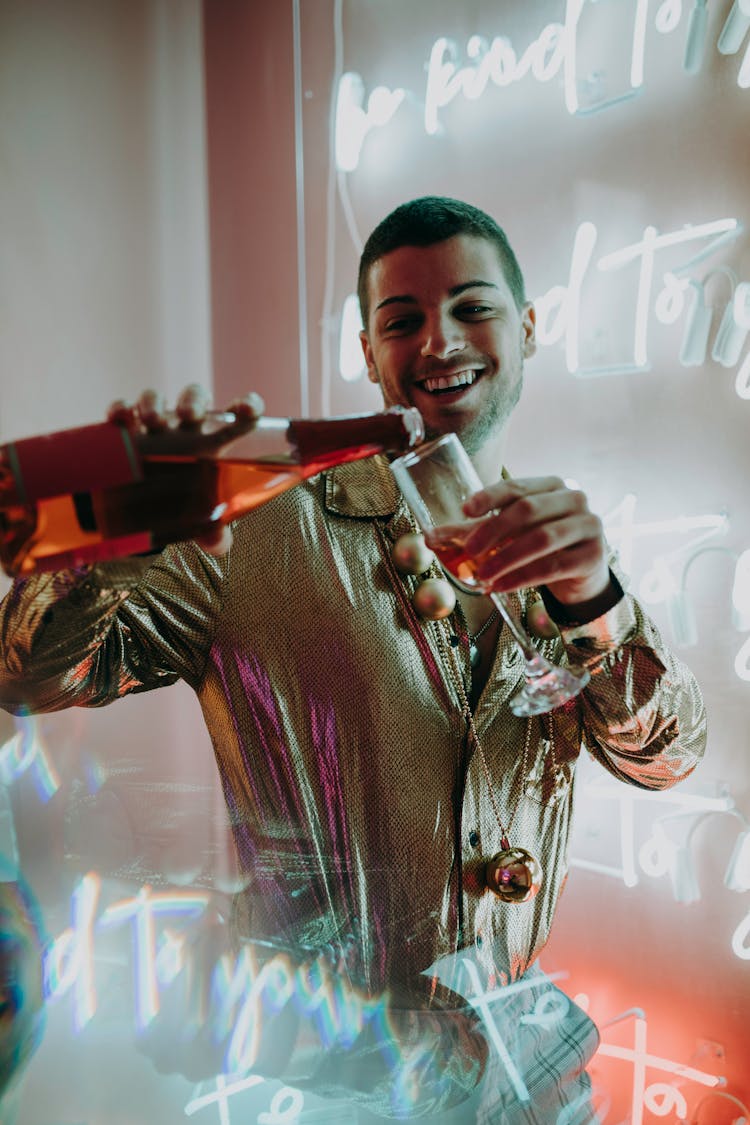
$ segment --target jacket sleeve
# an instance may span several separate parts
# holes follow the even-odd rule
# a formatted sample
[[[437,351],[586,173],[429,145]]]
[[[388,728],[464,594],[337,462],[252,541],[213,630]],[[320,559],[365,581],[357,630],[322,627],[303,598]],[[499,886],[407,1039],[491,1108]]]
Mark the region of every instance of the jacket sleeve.
[[[666,789],[688,776],[700,761],[706,744],[706,715],[700,690],[692,673],[665,645],[657,628],[631,595],[626,592],[612,608],[594,620],[578,625],[559,625],[570,665],[586,665],[592,678],[579,697],[576,719],[580,741],[597,761],[618,778],[645,789]],[[570,711],[564,713],[563,722],[574,719]]]
[[[218,560],[191,543],[172,547],[152,559],[135,558],[16,580],[0,606],[0,706],[13,713],[49,712],[72,706],[101,706],[127,694],[170,684],[182,677],[194,687],[203,671],[219,604],[224,560]]]

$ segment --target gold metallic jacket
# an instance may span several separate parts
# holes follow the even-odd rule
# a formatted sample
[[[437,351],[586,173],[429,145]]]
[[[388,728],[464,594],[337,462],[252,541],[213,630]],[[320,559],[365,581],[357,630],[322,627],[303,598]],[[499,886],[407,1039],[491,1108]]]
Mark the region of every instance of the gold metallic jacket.
[[[384,460],[377,458],[322,473],[237,522],[231,554],[219,560],[190,543],[165,550],[161,555],[18,581],[4,601],[0,618],[0,704],[9,710],[51,711],[72,705],[99,706],[127,694],[186,680],[198,694],[213,744],[242,865],[250,881],[239,920],[248,936],[303,957],[327,947],[345,951],[350,968],[367,990],[424,988],[422,973],[439,957],[470,945],[489,971],[515,978],[526,970],[547,940],[565,875],[576,764],[582,746],[614,776],[643,788],[664,789],[690,774],[704,749],[705,723],[700,693],[690,674],[665,648],[655,628],[628,594],[605,615],[545,643],[547,656],[587,663],[592,679],[582,695],[549,719],[518,720],[506,706],[523,676],[519,654],[504,629],[474,717],[503,819],[514,813],[512,841],[540,859],[545,873],[540,894],[523,905],[504,904],[482,885],[483,863],[501,848],[501,833],[488,796],[486,778],[470,738],[456,683],[457,669],[469,680],[468,652],[447,644],[445,623],[420,620],[409,601],[418,579],[399,575],[390,559],[393,543],[412,525]]]

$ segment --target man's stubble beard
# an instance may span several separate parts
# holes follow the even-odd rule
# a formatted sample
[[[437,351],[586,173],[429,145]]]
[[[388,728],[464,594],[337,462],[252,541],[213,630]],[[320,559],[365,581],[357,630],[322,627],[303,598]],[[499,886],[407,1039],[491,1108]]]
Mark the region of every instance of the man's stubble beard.
[[[480,412],[457,431],[464,447],[471,457],[478,454],[487,442],[505,431],[511,416],[520,399],[523,386],[523,369],[510,387],[503,385],[500,390]],[[426,437],[430,440],[438,437],[447,430],[433,431],[431,427],[426,427]]]
[[[480,452],[486,442],[505,430],[513,412],[520,399],[523,387],[523,358],[519,357],[520,368],[511,385],[501,383],[498,393],[491,399],[489,404],[471,421],[467,422],[458,432],[461,442],[471,457]],[[435,440],[451,429],[436,430],[425,424],[425,440]],[[396,405],[383,394],[385,407]],[[378,372],[378,380],[382,394],[383,384]],[[398,405],[413,405],[413,403],[402,403]]]

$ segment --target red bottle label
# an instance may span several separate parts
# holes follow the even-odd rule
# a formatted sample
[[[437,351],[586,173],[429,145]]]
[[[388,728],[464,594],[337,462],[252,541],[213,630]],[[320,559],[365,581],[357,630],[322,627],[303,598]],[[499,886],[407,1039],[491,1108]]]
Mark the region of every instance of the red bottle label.
[[[4,447],[13,474],[19,501],[27,505],[44,498],[81,492],[90,492],[139,481],[142,477],[141,463],[133,438],[124,427],[106,422],[11,442]]]

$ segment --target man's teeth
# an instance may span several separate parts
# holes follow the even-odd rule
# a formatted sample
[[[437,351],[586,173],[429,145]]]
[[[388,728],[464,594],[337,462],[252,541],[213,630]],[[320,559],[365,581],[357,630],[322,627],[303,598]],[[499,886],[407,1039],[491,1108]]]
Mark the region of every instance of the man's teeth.
[[[465,371],[451,375],[431,377],[424,380],[421,385],[423,389],[430,393],[438,391],[455,389],[472,385],[476,379],[476,371]]]

